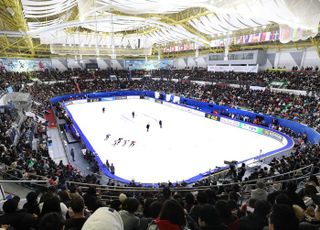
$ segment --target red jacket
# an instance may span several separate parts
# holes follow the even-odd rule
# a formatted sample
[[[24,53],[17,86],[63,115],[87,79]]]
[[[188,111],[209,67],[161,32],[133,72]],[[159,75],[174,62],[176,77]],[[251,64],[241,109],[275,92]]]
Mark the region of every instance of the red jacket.
[[[170,223],[168,220],[160,220],[158,217],[155,221],[155,222],[159,228],[159,230],[182,230],[182,228],[178,225]]]

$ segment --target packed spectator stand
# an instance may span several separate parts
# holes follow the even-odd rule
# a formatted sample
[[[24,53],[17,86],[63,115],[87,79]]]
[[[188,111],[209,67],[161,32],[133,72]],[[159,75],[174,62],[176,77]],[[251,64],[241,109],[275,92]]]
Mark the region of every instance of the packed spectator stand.
[[[71,164],[55,163],[48,154],[46,131],[47,124],[39,120],[49,108],[60,109],[49,104],[49,99],[54,96],[73,93],[77,91],[76,83],[82,92],[101,92],[125,89],[139,89],[161,91],[221,105],[244,108],[261,113],[291,119],[320,131],[320,119],[318,93],[320,82],[318,71],[309,69],[305,71],[280,72],[269,70],[257,74],[247,73],[212,73],[199,69],[152,71],[151,77],[145,77],[148,73],[144,71],[132,71],[133,80],[127,80],[128,71],[111,69],[94,73],[79,70],[63,72],[55,70],[32,73],[1,73],[1,89],[5,90],[9,84],[17,91],[30,93],[33,98],[32,110],[37,116],[33,118],[25,116],[23,112],[7,106],[0,114],[1,122],[0,146],[1,150],[1,163],[5,164],[12,178],[27,179],[48,178],[49,188],[35,188],[36,192],[28,194],[27,201],[22,210],[16,210],[20,199],[16,196],[6,201],[3,208],[4,213],[0,218],[0,224],[9,224],[11,229],[64,229],[100,229],[161,229],[263,229],[270,224],[275,229],[319,229],[320,213],[317,194],[320,190],[319,180],[316,176],[319,172],[319,146],[308,143],[305,134],[297,133],[275,124],[273,128],[286,133],[294,138],[296,146],[290,156],[272,160],[268,167],[254,169],[248,178],[243,178],[247,166],[239,167],[235,173],[231,173],[230,180],[219,181],[220,176],[212,175],[190,187],[183,184],[174,187],[170,184],[164,184],[161,189],[150,189],[140,188],[136,182],[131,184],[136,190],[126,187],[119,189],[117,182],[112,181],[105,187],[93,186],[100,183],[95,174],[84,176],[74,169]],[[286,89],[306,90],[309,95],[294,95],[273,91],[268,87],[272,81],[283,81]],[[262,86],[267,88],[263,90],[252,90],[249,86]],[[111,81],[108,77],[112,73],[118,77],[118,81]],[[192,84],[191,80],[210,82],[208,84]],[[12,129],[14,123],[20,126],[14,135]],[[36,147],[32,144],[34,136],[38,140]],[[232,87],[228,84],[239,84],[239,87]],[[41,192],[41,200],[36,199]],[[185,76],[190,76],[186,81]]]

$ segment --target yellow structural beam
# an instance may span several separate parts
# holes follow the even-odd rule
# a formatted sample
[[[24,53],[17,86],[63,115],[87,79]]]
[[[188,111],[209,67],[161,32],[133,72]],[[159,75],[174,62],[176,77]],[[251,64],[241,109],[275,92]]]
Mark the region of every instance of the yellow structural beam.
[[[0,17],[1,25],[1,30],[5,30],[18,31],[24,32],[28,31],[27,23],[24,17],[21,2],[20,0],[2,0],[0,5],[1,11]],[[0,54],[10,48],[14,48],[14,45],[23,40],[28,46],[29,47],[29,51],[33,56],[35,53],[33,47],[33,42],[31,37],[29,36],[25,36],[15,41],[17,42],[8,44],[8,45],[0,50]],[[8,9],[12,10],[11,11],[10,13]]]
[[[320,42],[319,38],[312,38],[311,41],[312,45],[316,48],[318,56],[320,57]]]

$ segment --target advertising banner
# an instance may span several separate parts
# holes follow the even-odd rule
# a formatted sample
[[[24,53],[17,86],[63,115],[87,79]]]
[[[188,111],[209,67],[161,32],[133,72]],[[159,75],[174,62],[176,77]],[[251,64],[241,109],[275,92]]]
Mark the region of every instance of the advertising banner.
[[[282,142],[284,137],[281,135],[277,133],[270,130],[263,129],[262,132],[263,135],[268,136],[277,140],[281,142]]]
[[[226,66],[210,65],[207,66],[207,71],[210,72],[227,72],[231,71],[236,72],[250,72],[257,73],[258,71],[258,65],[250,66],[249,65],[243,66],[229,66],[231,65]]]
[[[115,96],[115,100],[122,100],[127,99],[127,96]]]
[[[0,59],[0,71],[3,70],[10,72],[22,72],[39,71],[43,71],[46,69],[51,69],[52,65],[51,60],[49,59],[37,59],[23,60],[19,59],[3,58],[4,59]]]
[[[245,123],[240,123],[240,128],[242,128],[256,133],[261,134],[262,134],[262,128],[255,126],[250,125]]]
[[[241,126],[240,125],[240,122],[238,121],[232,120],[227,118],[221,117],[220,120],[220,122],[225,124],[230,125],[237,127]]]
[[[219,121],[219,117],[211,114],[206,113],[205,116],[207,118],[217,121]]]
[[[101,98],[101,101],[113,101],[114,99],[114,97],[104,97],[106,98]]]
[[[73,104],[82,104],[87,103],[87,100],[85,99],[80,99],[82,100],[77,100],[73,101]]]
[[[87,102],[97,102],[101,101],[101,98],[91,98],[87,99]]]
[[[127,99],[140,99],[140,96],[127,96]]]

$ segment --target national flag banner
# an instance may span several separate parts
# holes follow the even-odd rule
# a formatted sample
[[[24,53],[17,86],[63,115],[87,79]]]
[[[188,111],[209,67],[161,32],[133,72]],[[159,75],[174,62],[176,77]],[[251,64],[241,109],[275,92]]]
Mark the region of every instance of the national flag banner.
[[[239,44],[241,44],[241,40],[242,36],[238,36],[236,42],[237,46]]]
[[[260,42],[260,40],[261,34],[259,33],[254,34],[250,35],[252,36],[252,38],[251,42],[254,43]]]
[[[291,28],[291,39],[294,41],[300,40],[302,37],[302,29],[298,27],[294,27],[296,28]]]
[[[270,40],[273,41],[275,40],[275,32],[273,31],[271,31],[270,36]]]
[[[263,32],[261,33],[260,42],[262,42],[266,41],[266,32]]]
[[[237,44],[237,39],[238,38],[234,37],[232,39],[232,44]]]
[[[244,44],[248,44],[250,41],[250,35],[245,35],[244,38]]]
[[[184,44],[182,42],[179,46],[179,51],[184,51]]]
[[[270,41],[271,39],[270,40],[271,32],[266,32],[265,42],[266,41]]]
[[[280,35],[279,32],[280,31],[275,31],[274,34],[274,40],[279,40]]]
[[[281,30],[280,31],[280,40],[283,41],[290,41],[291,39],[291,31],[290,27],[286,26],[283,26]]]

